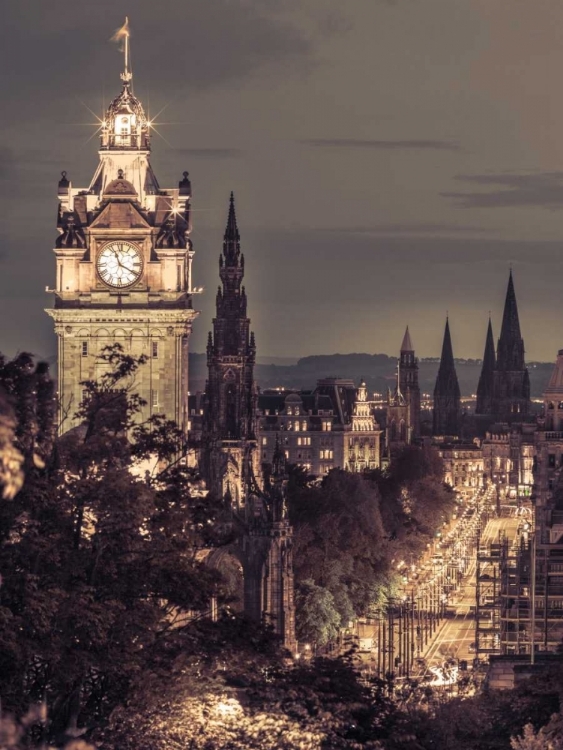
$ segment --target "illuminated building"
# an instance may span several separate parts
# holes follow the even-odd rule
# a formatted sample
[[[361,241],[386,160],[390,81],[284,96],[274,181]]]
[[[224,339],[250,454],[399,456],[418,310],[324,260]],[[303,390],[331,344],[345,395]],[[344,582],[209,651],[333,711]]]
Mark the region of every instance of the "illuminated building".
[[[476,443],[440,443],[435,446],[444,462],[444,481],[457,492],[463,496],[471,497],[479,489],[483,487],[483,454],[480,444]]]
[[[328,378],[319,381],[314,391],[266,391],[258,397],[259,443],[262,463],[271,463],[277,439],[280,443],[288,461],[302,466],[311,475],[322,476],[335,467],[357,472],[380,467],[380,442],[381,430],[373,415],[373,403],[367,400],[367,389],[364,382],[357,388],[351,380]]]
[[[106,366],[99,358],[102,348],[119,343],[126,354],[149,358],[135,376],[135,390],[146,402],[139,417],[144,420],[154,414],[164,414],[186,429],[188,386],[188,343],[192,322],[197,314],[192,308],[192,245],[189,238],[191,185],[186,172],[175,189],[161,189],[150,163],[150,125],[141,103],[134,94],[128,56],[127,35],[121,93],[111,102],[100,127],[99,165],[88,187],[74,188],[64,171],[58,187],[59,206],[57,226],[60,233],[55,245],[56,279],[53,308],[46,311],[54,320],[58,343],[58,377],[61,431],[76,426],[75,412],[82,398],[81,381],[99,378]]]

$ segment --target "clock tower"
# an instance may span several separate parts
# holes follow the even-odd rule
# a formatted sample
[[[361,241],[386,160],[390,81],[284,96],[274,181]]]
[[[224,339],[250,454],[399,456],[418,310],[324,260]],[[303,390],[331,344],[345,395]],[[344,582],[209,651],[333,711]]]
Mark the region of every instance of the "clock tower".
[[[198,313],[192,309],[192,250],[190,214],[191,185],[186,171],[176,189],[162,189],[150,165],[150,125],[141,103],[134,95],[128,56],[128,40],[126,36],[122,90],[109,106],[102,122],[98,167],[88,188],[74,188],[64,171],[58,187],[59,206],[57,226],[59,234],[54,251],[56,260],[56,279],[53,308],[46,311],[54,320],[58,343],[58,379],[61,432],[77,425],[74,415],[82,397],[81,381],[101,376],[104,365],[98,356],[104,347],[119,342],[127,355],[146,355],[147,361],[135,376],[134,390],[147,402],[141,417],[145,419],[154,414],[163,414],[185,428],[187,424],[188,370],[188,343],[192,322]]]

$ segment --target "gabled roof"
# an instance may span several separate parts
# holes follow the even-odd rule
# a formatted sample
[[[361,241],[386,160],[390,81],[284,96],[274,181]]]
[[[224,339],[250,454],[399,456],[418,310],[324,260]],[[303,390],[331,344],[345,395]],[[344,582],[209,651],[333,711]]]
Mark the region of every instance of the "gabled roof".
[[[99,214],[92,222],[90,226],[93,228],[110,228],[115,229],[147,228],[150,226],[146,219],[141,214],[140,208],[130,201],[118,201],[110,200],[101,210]]]

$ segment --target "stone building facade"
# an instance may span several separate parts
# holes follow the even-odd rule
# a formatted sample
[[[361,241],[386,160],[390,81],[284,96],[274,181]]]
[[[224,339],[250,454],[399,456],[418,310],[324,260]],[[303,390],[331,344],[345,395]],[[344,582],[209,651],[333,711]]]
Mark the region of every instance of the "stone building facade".
[[[444,463],[444,481],[457,492],[464,497],[469,497],[484,486],[483,455],[482,447],[479,442],[471,443],[446,443],[438,443],[436,447]]]
[[[82,398],[81,381],[99,378],[106,366],[99,356],[105,347],[120,343],[126,354],[147,356],[147,362],[135,376],[134,390],[147,402],[140,415],[143,420],[154,414],[164,414],[186,429],[188,388],[188,344],[192,323],[197,314],[192,308],[192,249],[190,213],[191,185],[186,171],[177,188],[161,189],[150,163],[150,126],[141,103],[132,93],[132,76],[126,59],[121,93],[110,103],[102,124],[98,167],[89,186],[85,188],[74,188],[64,172],[58,186],[59,207],[57,225],[59,236],[55,244],[56,278],[53,309],[46,310],[54,321],[58,342],[58,376],[60,430],[64,431],[76,425],[75,413]]]
[[[288,461],[302,466],[310,475],[323,476],[335,467],[357,472],[380,467],[380,444],[381,430],[373,415],[372,403],[368,399],[367,389],[364,382],[357,388],[351,380],[329,378],[319,381],[314,391],[266,391],[258,397],[258,413],[260,461],[270,464],[278,439]]]

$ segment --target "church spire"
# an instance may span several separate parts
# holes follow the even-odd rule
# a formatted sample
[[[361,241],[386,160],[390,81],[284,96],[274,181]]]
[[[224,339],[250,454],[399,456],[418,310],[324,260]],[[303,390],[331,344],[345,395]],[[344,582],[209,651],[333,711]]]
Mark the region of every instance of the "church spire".
[[[494,373],[496,366],[496,360],[491,319],[489,317],[482,368],[478,383],[477,392],[476,414],[491,414],[494,389]]]
[[[456,372],[448,318],[445,327],[440,363],[434,393],[433,431],[435,435],[443,435],[456,436],[459,431],[460,401],[460,390]]]
[[[408,326],[407,326],[400,349],[399,366],[399,384],[400,390],[408,405],[409,421],[409,427],[410,433],[413,438],[417,438],[420,433],[420,391],[418,379],[418,365]]]
[[[524,344],[521,334],[512,271],[510,271],[502,323],[501,332],[498,341],[495,372],[494,377],[494,394],[492,412],[499,421],[508,422],[516,420],[520,420],[528,415],[530,403],[530,388],[529,375],[525,365]]]
[[[403,340],[400,351],[401,353],[414,352],[414,348],[412,344],[408,325],[407,325]]]
[[[501,331],[498,342],[497,357],[497,369],[505,371],[517,371],[525,369],[524,358],[524,343],[521,335],[517,305],[512,274],[512,270],[510,270],[509,278],[506,296]]]

